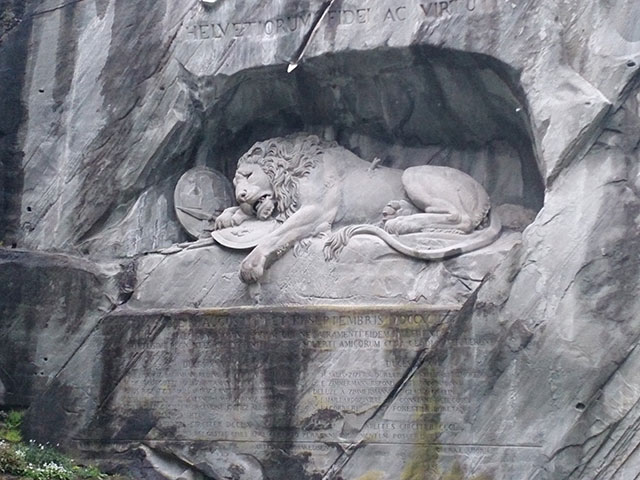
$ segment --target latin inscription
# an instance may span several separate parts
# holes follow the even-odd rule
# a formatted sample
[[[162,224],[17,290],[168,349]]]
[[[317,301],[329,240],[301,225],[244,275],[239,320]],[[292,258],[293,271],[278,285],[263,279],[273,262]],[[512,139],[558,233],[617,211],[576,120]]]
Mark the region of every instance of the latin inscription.
[[[292,15],[252,21],[208,22],[200,22],[185,26],[188,40],[205,40],[251,36],[261,36],[269,38],[280,35],[294,33],[300,30],[307,31],[318,12],[303,11]],[[330,10],[325,18],[328,25],[341,27],[369,23],[371,8]]]
[[[497,448],[509,449],[507,464],[498,467],[511,479],[536,456],[537,445],[464,445],[475,438],[467,420],[477,407],[471,393],[486,383],[486,371],[466,360],[485,355],[496,345],[498,332],[490,328],[456,335],[454,311],[391,309],[321,311],[313,309],[210,312],[202,311],[161,314],[114,314],[101,324],[95,351],[102,356],[100,395],[97,399],[100,420],[79,435],[84,442],[102,450],[105,443],[128,445],[142,441],[149,445],[193,445],[203,451],[245,453],[263,460],[278,450],[309,459],[315,473],[325,473],[341,454],[338,445],[359,441],[379,462],[373,470],[382,469],[388,457],[391,465],[414,465],[427,453],[437,453],[444,472],[460,471],[460,458],[473,456],[474,473],[496,470],[495,455],[484,453]],[[444,361],[439,349],[426,358],[423,353],[447,332],[454,332],[446,346],[449,354]],[[460,444],[439,444],[451,440]]]
[[[445,313],[427,311],[407,313],[276,313],[229,316],[204,315],[194,318],[174,319],[157,335],[123,319],[122,332],[132,328],[122,349],[135,359],[113,393],[111,400],[114,411],[136,411],[141,408],[150,408],[167,428],[180,424],[179,437],[192,440],[247,441],[273,441],[277,435],[288,440],[294,431],[297,441],[315,441],[340,435],[344,412],[372,411],[385,401],[446,317]],[[449,371],[446,375],[428,374],[438,366],[425,365],[388,405],[383,419],[368,424],[362,433],[372,442],[417,442],[428,432],[462,432],[464,415],[470,405],[462,383],[483,381],[471,371]],[[495,337],[459,338],[459,348],[484,348],[496,343]],[[276,414],[283,405],[283,394],[295,398],[298,413],[289,412],[283,420]],[[320,411],[338,412],[335,419],[316,424],[311,414]]]
[[[420,8],[421,10],[427,18],[449,16],[457,14],[463,14],[468,12],[472,12],[476,10],[476,4],[477,0],[442,0],[438,1],[424,3],[420,3]]]
[[[393,7],[363,8],[348,8],[332,9],[328,11],[323,21],[328,28],[351,28],[371,23],[386,24],[404,22],[408,20],[431,21],[435,19],[445,19],[453,16],[470,14],[476,11],[477,5],[477,0],[440,0],[419,3],[414,5],[402,5]],[[255,37],[272,38],[283,35],[292,34],[300,31],[308,32],[315,19],[320,15],[320,11],[301,11],[288,15],[258,20],[233,19],[229,21],[201,21],[189,24],[184,27],[186,39],[194,41],[227,39],[245,37]]]

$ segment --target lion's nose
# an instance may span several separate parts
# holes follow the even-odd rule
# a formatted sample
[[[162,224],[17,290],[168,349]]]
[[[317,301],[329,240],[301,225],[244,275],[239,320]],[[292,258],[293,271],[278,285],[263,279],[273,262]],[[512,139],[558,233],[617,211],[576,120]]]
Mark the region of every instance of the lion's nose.
[[[247,197],[248,194],[246,190],[243,190],[239,192],[238,191],[237,198],[240,201],[244,201],[248,198]]]

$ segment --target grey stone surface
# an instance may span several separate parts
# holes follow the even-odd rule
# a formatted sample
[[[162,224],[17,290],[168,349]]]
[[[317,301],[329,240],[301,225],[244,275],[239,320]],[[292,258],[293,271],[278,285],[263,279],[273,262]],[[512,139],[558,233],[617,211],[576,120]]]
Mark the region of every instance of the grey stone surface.
[[[637,235],[640,207],[638,192],[638,92],[637,88],[619,109],[611,114],[603,126],[605,130],[589,153],[566,170],[555,183],[535,224],[525,232],[522,249],[479,292],[475,304],[469,305],[468,331],[480,332],[485,328],[500,333],[501,338],[492,354],[479,361],[480,370],[489,378],[484,392],[473,392],[476,429],[486,432],[478,438],[485,441],[524,439],[533,442],[544,439],[545,472],[537,471],[538,478],[629,478],[639,474],[633,448],[638,445],[637,430],[630,424],[637,419],[638,382],[631,370],[637,370],[636,355],[640,252]],[[487,393],[508,390],[514,394],[501,396]],[[559,257],[544,254],[552,248]]]
[[[312,126],[334,126],[340,138],[363,133],[395,143],[480,146],[489,139],[508,139],[520,152],[535,194],[533,155],[528,139],[530,134],[544,178],[555,178],[563,166],[594,142],[599,120],[618,98],[639,63],[633,24],[627,3],[580,6],[572,4],[511,3],[486,0],[460,1],[445,10],[430,3],[392,1],[359,5],[361,17],[351,22],[354,6],[343,5],[331,14],[306,51],[306,61],[290,75],[284,67],[302,44],[305,23],[320,7],[319,1],[292,5],[282,1],[258,7],[239,0],[207,5],[163,2],[149,9],[116,0],[109,2],[79,2],[61,9],[52,1],[31,6],[29,19],[9,33],[17,38],[27,27],[34,31],[22,94],[29,119],[6,132],[20,127],[25,167],[11,185],[23,184],[20,200],[6,215],[21,215],[16,243],[33,248],[76,248],[88,236],[129,216],[140,217],[141,231],[134,234],[121,225],[121,236],[155,237],[155,246],[175,242],[175,219],[169,207],[159,219],[145,219],[145,211],[134,208],[139,197],[154,184],[186,169],[195,154],[216,153],[213,166],[229,172],[235,158],[255,140]],[[141,241],[134,252],[155,247]],[[158,233],[153,230],[158,221],[168,224]],[[460,51],[433,50],[432,45]],[[42,175],[55,180],[40,183]],[[119,247],[120,255],[133,252]]]
[[[290,75],[279,62],[302,41],[302,32],[265,39],[260,35],[224,40],[192,40],[191,27],[203,19],[278,18],[293,7],[280,2],[256,9],[250,4],[227,2],[209,8],[195,4],[163,3],[148,9],[115,0],[108,3],[80,2],[61,9],[44,1],[29,21],[34,33],[22,95],[29,118],[20,125],[24,163],[19,210],[21,231],[15,239],[20,247],[85,251],[97,256],[109,253],[128,255],[184,240],[176,237],[177,223],[167,191],[152,193],[203,157],[210,166],[230,174],[239,155],[256,140],[299,131],[331,127],[344,146],[363,135],[394,144],[425,148],[437,144],[481,151],[487,141],[505,141],[519,154],[510,163],[522,164],[524,187],[518,197],[530,207],[540,208],[541,190],[528,137],[527,101],[517,84],[516,70],[488,57],[469,53],[434,50],[429,40],[407,39],[402,46],[379,36],[407,30],[380,20],[381,10],[366,23],[346,30],[332,23],[329,30],[368,37],[366,49],[352,41],[349,50],[332,44],[332,56],[307,51],[308,60]],[[146,199],[159,204],[155,216],[140,204]],[[229,59],[219,72],[211,56]],[[308,4],[293,9],[315,11],[319,5]],[[424,14],[419,9],[410,17],[417,22]],[[332,43],[317,36],[318,46]],[[372,48],[386,43],[394,49]],[[393,152],[383,161],[393,163]],[[69,65],[66,72],[55,65]],[[261,50],[271,44],[270,54]],[[230,43],[228,54],[220,57]]]
[[[472,435],[465,417],[470,399],[458,381],[464,377],[467,388],[482,388],[484,380],[464,365],[456,365],[455,375],[440,364],[437,350],[455,319],[457,311],[390,307],[373,309],[343,308],[316,308],[173,312],[169,314],[142,314],[120,313],[106,317],[54,382],[50,393],[42,396],[31,409],[32,417],[57,418],[57,423],[32,421],[30,434],[47,439],[53,426],[64,433],[63,442],[102,455],[105,449],[120,452],[120,461],[135,471],[136,449],[141,445],[147,463],[168,478],[199,474],[211,478],[258,478],[422,478],[426,474],[452,475],[459,468],[466,469],[465,459],[473,453],[475,473],[504,478],[529,469],[537,462],[542,446],[523,440],[498,448],[504,458],[500,464],[492,457],[493,447],[476,442],[439,444],[439,435]],[[454,354],[465,356],[471,344],[462,341],[450,348]],[[487,337],[476,346],[484,351],[490,348],[492,337]],[[68,386],[63,397],[56,393],[62,385]]]
[[[126,291],[134,277],[131,271],[129,277],[119,263],[96,264],[87,260],[60,255],[11,250],[0,248],[0,336],[2,343],[0,350],[0,404],[8,406],[25,407],[44,390],[46,386],[60,371],[89,334],[100,318],[124,301],[130,293]]]
[[[512,247],[520,241],[520,233],[506,230],[494,245],[444,262],[423,262],[408,258],[394,251],[379,239],[367,236],[354,237],[337,260],[327,262],[323,256],[324,239],[311,239],[296,251],[289,251],[268,270],[262,282],[248,286],[241,281],[239,271],[247,252],[229,250],[216,245],[170,254],[149,254],[139,260],[136,271],[137,279],[135,291],[125,307],[140,310],[159,308],[207,308],[221,306],[262,305],[381,304],[415,303],[437,305],[459,305],[465,301],[486,275],[496,267]]]
[[[422,480],[428,475],[453,478],[611,480],[636,478],[640,472],[637,404],[640,394],[637,352],[640,266],[639,133],[640,6],[631,0],[593,2],[460,0],[433,3],[403,0],[335,2],[307,46],[304,40],[324,2],[219,0],[214,3],[110,0],[1,2],[0,45],[0,234],[4,247],[25,248],[19,253],[3,250],[0,271],[0,333],[0,405],[32,405],[28,428],[41,439],[51,439],[51,433],[76,439],[75,448],[117,470],[125,465],[139,478],[287,478],[363,480]],[[287,351],[224,347],[237,362],[221,361],[210,346],[197,344],[211,312],[176,313],[174,309],[262,304],[372,304],[424,308],[433,303],[465,305],[412,353],[429,352],[414,378],[436,378],[450,406],[437,409],[440,429],[420,431],[415,417],[392,445],[383,437],[403,422],[387,417],[357,449],[335,438],[268,457],[274,443],[230,441],[219,445],[174,440],[194,425],[234,421],[233,415],[199,415],[199,423],[170,423],[184,413],[178,397],[159,395],[160,381],[132,388],[144,368],[163,376],[163,370],[138,359],[188,360],[178,379],[185,387],[198,372],[194,366],[230,369],[211,379],[243,380],[231,372],[254,364],[250,383],[259,381],[275,362],[283,373],[304,365],[277,357]],[[491,249],[432,265],[405,260],[371,239],[353,239],[340,263],[324,263],[318,240],[276,262],[259,289],[246,287],[237,277],[242,256],[212,246],[163,255],[157,251],[186,240],[173,210],[173,191],[179,176],[194,165],[207,165],[231,177],[237,160],[255,141],[305,131],[333,140],[368,161],[379,157],[385,167],[404,168],[425,163],[458,167],[483,184],[511,231]],[[304,433],[304,418],[321,425],[324,418],[304,409],[310,383],[324,380],[320,372],[340,365],[340,350],[323,365],[315,365],[287,396],[281,379],[272,383],[272,412],[297,422],[296,435]],[[407,368],[380,368],[360,351],[348,368],[401,380]],[[434,399],[411,398],[416,386],[410,383],[398,392],[400,403],[421,409]],[[189,344],[183,349],[151,348],[154,338],[169,342],[168,331]],[[123,257],[135,257],[137,270],[119,274]],[[262,384],[248,396],[265,412]],[[132,367],[120,388],[112,375]],[[397,447],[423,433],[417,448]],[[45,326],[48,318],[60,327],[53,335]],[[124,303],[118,314],[104,317],[117,303]],[[291,74],[286,67],[305,55]],[[99,437],[114,448],[88,441]],[[297,405],[289,417],[286,402]]]

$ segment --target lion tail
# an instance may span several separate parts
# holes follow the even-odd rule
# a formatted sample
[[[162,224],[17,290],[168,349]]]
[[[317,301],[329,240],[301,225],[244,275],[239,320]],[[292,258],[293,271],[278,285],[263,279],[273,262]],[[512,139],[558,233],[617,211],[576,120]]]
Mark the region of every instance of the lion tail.
[[[465,236],[459,243],[446,247],[434,249],[422,249],[409,246],[403,243],[399,237],[390,234],[381,228],[373,225],[358,225],[345,227],[332,234],[326,242],[323,251],[326,260],[335,260],[354,235],[367,234],[377,236],[395,250],[407,256],[424,260],[438,260],[450,258],[482,248],[494,242],[500,234],[502,226],[499,218],[494,212],[489,212],[489,224],[485,229],[475,231]]]

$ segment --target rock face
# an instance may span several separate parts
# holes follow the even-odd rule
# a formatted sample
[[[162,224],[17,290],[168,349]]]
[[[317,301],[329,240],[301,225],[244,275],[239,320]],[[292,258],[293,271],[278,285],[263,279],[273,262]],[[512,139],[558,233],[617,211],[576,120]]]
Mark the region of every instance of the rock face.
[[[190,472],[223,479],[237,466],[242,478],[319,478],[324,475],[346,478],[412,478],[439,471],[446,475],[467,468],[459,459],[469,454],[476,458],[473,466],[476,477],[507,478],[532,470],[540,458],[540,444],[523,440],[491,447],[507,460],[497,463],[484,444],[473,440],[477,432],[469,429],[468,407],[473,401],[468,392],[484,389],[484,377],[475,375],[467,363],[469,352],[487,353],[498,337],[487,330],[477,337],[453,331],[459,324],[457,311],[428,308],[300,308],[232,310],[217,313],[191,310],[166,314],[117,313],[107,316],[31,411],[34,416],[58,418],[58,430],[66,432],[79,449],[97,450],[93,455],[106,456],[96,445],[106,445],[117,460],[142,477],[150,465],[162,471],[165,461],[179,470],[172,479]],[[448,344],[449,353],[458,358],[441,364],[440,342],[452,334],[456,340]],[[140,466],[135,449],[140,443],[148,464]],[[61,384],[66,386],[64,403],[46,401],[59,396]],[[34,426],[33,434],[45,434],[50,426]],[[441,446],[440,436],[453,440]]]
[[[398,0],[352,2],[219,0],[215,2],[96,0],[45,2],[0,1],[0,240],[0,407],[29,406],[28,435],[55,442],[140,478],[411,480],[425,479],[632,479],[640,475],[638,320],[640,284],[640,6],[630,0],[604,2],[461,0],[426,2]],[[189,168],[213,168],[231,180],[239,157],[257,141],[301,132],[332,140],[376,166],[404,168],[420,165],[446,165],[465,171],[485,187],[505,227],[499,240],[487,248],[441,262],[425,263],[399,255],[374,238],[354,238],[336,264],[322,259],[323,240],[314,238],[283,253],[260,282],[249,287],[237,277],[247,252],[232,252],[215,244],[192,249],[173,246],[188,240],[175,213],[174,186]]]
[[[0,356],[0,382],[3,386],[0,399],[3,405],[12,406],[29,405],[66,364],[69,359],[86,339],[101,317],[112,310],[128,296],[132,274],[116,262],[99,265],[89,261],[62,255],[3,249],[0,254],[0,315],[3,320],[0,326],[0,332],[4,343]]]

